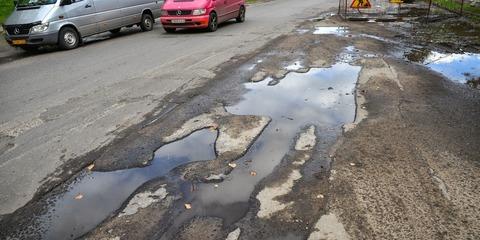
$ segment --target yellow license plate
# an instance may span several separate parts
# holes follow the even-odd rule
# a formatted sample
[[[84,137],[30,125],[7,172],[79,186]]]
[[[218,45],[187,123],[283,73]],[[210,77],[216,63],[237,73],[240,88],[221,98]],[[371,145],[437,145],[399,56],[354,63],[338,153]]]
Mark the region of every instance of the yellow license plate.
[[[15,45],[23,45],[27,43],[28,42],[24,39],[21,39],[17,40],[12,40],[12,44]]]

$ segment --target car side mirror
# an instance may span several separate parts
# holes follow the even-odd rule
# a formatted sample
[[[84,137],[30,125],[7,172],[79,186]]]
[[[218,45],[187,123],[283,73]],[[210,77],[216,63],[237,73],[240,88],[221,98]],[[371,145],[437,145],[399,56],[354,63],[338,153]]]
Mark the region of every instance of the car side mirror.
[[[72,4],[72,0],[62,0],[61,5],[60,3],[61,6],[68,5]]]

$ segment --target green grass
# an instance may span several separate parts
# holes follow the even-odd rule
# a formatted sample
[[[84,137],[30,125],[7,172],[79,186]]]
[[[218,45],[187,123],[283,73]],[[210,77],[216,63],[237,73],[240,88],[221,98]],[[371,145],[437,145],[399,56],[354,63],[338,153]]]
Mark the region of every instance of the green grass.
[[[460,12],[461,8],[461,3],[454,0],[433,0],[433,2],[439,6],[443,7],[456,12]],[[470,1],[465,0],[464,6],[463,7],[463,11],[467,13],[471,13],[473,14],[480,15],[480,9],[479,7],[475,7],[470,5]]]
[[[13,10],[14,9],[13,0],[0,0],[0,24],[3,23]]]

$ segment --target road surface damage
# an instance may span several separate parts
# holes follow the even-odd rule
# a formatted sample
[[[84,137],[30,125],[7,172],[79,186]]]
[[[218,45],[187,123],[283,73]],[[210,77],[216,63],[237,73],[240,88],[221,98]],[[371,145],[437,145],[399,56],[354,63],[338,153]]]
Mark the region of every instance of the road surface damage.
[[[5,217],[1,220],[2,237],[43,238],[50,236],[54,238],[68,237],[75,228],[74,236],[90,239],[228,239],[372,239],[376,238],[471,239],[480,237],[480,209],[475,203],[480,201],[478,161],[480,154],[474,144],[480,141],[479,90],[449,80],[423,61],[410,61],[403,53],[414,48],[408,38],[401,33],[406,30],[394,24],[345,22],[333,15],[321,21],[307,21],[298,25],[299,30],[275,39],[255,53],[237,58],[235,62],[224,64],[210,84],[184,91],[185,95],[170,99],[179,104],[163,118],[149,119],[142,129],[126,137],[109,156],[97,159],[93,169],[88,169],[40,199]],[[89,200],[89,192],[78,190],[80,185],[100,188],[102,174],[116,176],[110,178],[112,186],[138,180],[120,195],[117,202],[88,226],[76,220],[64,225],[54,225],[61,211],[51,211],[63,204],[74,206]],[[96,209],[112,202],[98,200],[89,207]],[[127,173],[128,182],[117,176]],[[120,153],[138,157],[125,158]],[[82,199],[74,199],[81,192]]]

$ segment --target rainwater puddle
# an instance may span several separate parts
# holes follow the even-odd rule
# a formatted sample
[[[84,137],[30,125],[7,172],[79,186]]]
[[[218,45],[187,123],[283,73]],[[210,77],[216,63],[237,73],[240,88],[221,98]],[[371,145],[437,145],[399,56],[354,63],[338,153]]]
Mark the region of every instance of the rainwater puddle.
[[[421,63],[425,64],[429,68],[433,70],[442,74],[448,78],[454,81],[461,83],[466,83],[468,80],[480,77],[480,54],[469,53],[459,54],[447,54],[435,52],[430,52],[426,57]]]
[[[329,68],[321,68],[311,69],[306,73],[291,72],[276,85],[270,86],[267,81],[244,84],[247,91],[242,101],[235,105],[226,107],[228,112],[239,115],[255,115],[268,116],[272,118],[271,122],[245,155],[240,159],[236,161],[238,165],[223,182],[216,184],[199,184],[197,192],[184,192],[185,201],[192,203],[193,208],[178,217],[179,224],[184,220],[194,216],[212,216],[224,218],[226,225],[232,224],[242,218],[249,208],[248,201],[256,185],[264,178],[270,174],[292,147],[296,136],[307,126],[312,124],[316,126],[317,135],[321,141],[326,141],[330,138],[335,139],[341,132],[342,124],[353,122],[355,113],[355,101],[353,93],[359,72],[361,67],[342,62],[336,64]],[[256,174],[252,175],[253,170]]]
[[[348,27],[315,27],[313,34],[320,35],[330,34],[335,35],[342,36],[348,33]]]
[[[41,217],[40,222],[41,228],[45,230],[42,239],[67,239],[76,238],[86,233],[99,224],[112,213],[117,210],[136,189],[149,180],[165,175],[171,170],[178,166],[194,161],[215,159],[214,143],[218,133],[205,129],[195,132],[183,139],[163,146],[155,152],[155,156],[150,165],[142,168],[134,168],[109,172],[84,172],[70,185],[66,193],[55,198],[53,205],[44,216]],[[83,197],[78,200],[74,199],[80,195]]]

